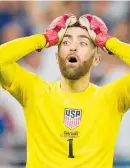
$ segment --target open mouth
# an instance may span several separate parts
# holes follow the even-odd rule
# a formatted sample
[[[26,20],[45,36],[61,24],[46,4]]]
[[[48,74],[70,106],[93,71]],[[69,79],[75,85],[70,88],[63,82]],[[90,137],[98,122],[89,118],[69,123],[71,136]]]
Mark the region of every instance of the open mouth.
[[[71,63],[75,63],[78,62],[76,57],[71,56],[69,59],[70,64]]]

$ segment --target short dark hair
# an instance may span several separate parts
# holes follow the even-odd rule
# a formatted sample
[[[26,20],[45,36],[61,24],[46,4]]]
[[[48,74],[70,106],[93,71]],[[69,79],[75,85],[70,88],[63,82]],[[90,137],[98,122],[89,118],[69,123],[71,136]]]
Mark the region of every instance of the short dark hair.
[[[73,27],[80,27],[79,21],[76,21],[75,23],[70,26],[68,26],[68,28]]]

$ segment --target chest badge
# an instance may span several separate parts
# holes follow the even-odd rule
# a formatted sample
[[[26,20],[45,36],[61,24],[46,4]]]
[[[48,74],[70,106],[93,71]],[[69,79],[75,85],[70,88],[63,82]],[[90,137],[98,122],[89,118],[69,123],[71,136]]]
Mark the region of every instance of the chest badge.
[[[65,126],[69,128],[69,129],[73,129],[79,126],[81,121],[81,116],[82,110],[78,109],[66,108],[64,111],[64,122]]]

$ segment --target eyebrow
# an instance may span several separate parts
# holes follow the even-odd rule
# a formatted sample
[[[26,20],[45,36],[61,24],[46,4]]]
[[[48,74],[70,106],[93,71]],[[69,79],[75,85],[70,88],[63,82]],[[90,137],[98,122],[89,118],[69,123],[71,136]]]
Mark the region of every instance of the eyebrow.
[[[65,34],[64,37],[72,38],[72,35],[68,34]]]
[[[87,38],[89,41],[90,39],[88,36],[84,35],[80,35],[77,37],[83,38]]]
[[[90,42],[91,40],[88,36],[84,35],[78,35],[78,37],[83,38],[85,38],[89,40]],[[68,38],[72,39],[72,35],[68,34],[65,34],[64,37],[68,37]]]

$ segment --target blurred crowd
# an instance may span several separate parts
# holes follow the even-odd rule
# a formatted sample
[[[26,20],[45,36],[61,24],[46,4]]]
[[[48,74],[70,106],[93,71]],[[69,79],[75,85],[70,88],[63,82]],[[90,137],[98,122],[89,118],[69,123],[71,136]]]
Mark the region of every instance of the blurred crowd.
[[[44,32],[53,19],[57,17],[66,13],[73,13],[78,17],[83,14],[87,13],[94,14],[102,18],[108,27],[111,35],[116,37],[125,42],[130,43],[130,36],[129,32],[130,26],[130,2],[126,1],[58,1],[60,2],[54,1],[0,1],[0,43],[2,44],[9,41],[17,38],[22,37],[28,36],[36,33],[40,33]],[[26,160],[26,129],[23,112],[21,105],[6,91],[0,88],[0,168],[20,168],[24,167]],[[44,79],[48,81],[55,81],[60,79],[60,74],[58,66],[56,63],[55,54],[57,51],[57,46],[45,49],[40,52],[34,52],[23,58],[18,62],[19,64],[30,71],[35,73],[39,75]],[[100,86],[116,80],[120,78],[127,73],[130,72],[129,66],[124,63],[115,56],[109,55],[101,50],[100,52],[102,55],[102,60],[99,66],[93,69],[91,75],[91,82],[92,82]],[[128,111],[124,116],[121,126],[116,144],[115,153],[115,162],[126,161],[130,161],[130,112]],[[116,167],[120,168],[120,165]]]

